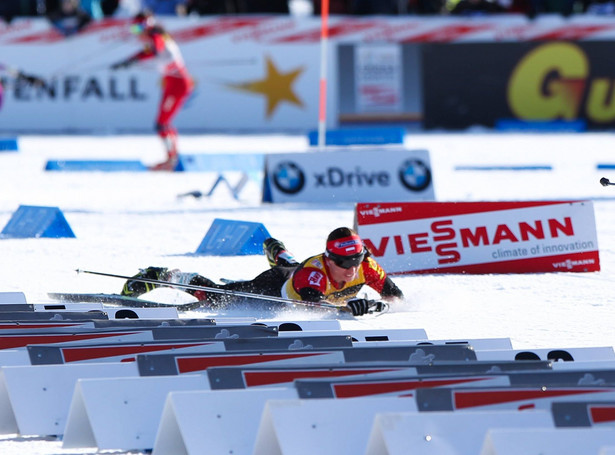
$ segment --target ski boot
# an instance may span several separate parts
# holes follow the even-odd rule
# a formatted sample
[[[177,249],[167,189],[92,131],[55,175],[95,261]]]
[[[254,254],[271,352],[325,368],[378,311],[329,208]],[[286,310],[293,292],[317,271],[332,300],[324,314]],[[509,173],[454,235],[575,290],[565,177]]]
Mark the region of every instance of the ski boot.
[[[149,169],[153,171],[175,171],[179,163],[178,158],[176,157],[170,157],[165,161],[152,166]]]
[[[126,281],[121,292],[121,295],[135,297],[137,297],[158,287],[158,284],[131,279],[131,280]],[[141,269],[139,273],[133,276],[133,278],[144,278],[156,280],[166,281],[168,274],[168,269],[159,267],[149,267],[145,269]]]
[[[272,238],[267,238],[263,244],[263,250],[271,267],[279,266],[288,267],[292,267],[298,265],[298,263],[292,255],[286,249],[283,243],[276,239]]]
[[[205,289],[188,289],[187,292],[194,296],[200,302],[207,304],[215,304],[219,303],[220,299],[225,294],[212,292]],[[220,286],[209,279],[198,274],[194,274],[189,283],[190,284],[196,286],[202,286],[202,287],[219,289]]]

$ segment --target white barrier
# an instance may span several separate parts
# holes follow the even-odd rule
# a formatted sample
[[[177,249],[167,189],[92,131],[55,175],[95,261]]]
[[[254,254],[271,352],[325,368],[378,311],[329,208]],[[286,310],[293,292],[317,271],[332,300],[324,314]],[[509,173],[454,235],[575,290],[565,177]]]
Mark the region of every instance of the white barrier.
[[[401,412],[416,411],[415,401],[411,399],[396,398],[362,399],[343,400],[320,399],[308,400],[270,400],[265,407],[254,448],[254,455],[288,454],[299,455],[312,455],[316,452],[320,455],[358,454],[364,453],[368,440],[369,433],[375,415],[379,412]]]
[[[24,292],[10,292],[0,292],[0,304],[27,304],[26,298]]]
[[[482,350],[477,353],[477,360],[486,360],[491,361],[496,360],[500,361],[505,360],[543,360],[564,361],[604,361],[615,360],[615,353],[612,346],[606,346],[604,347],[554,348],[495,350]]]
[[[291,332],[296,330],[305,331],[336,331],[340,329],[341,327],[339,320],[335,319],[296,320],[276,320],[261,319],[253,321],[268,326],[277,326],[280,332]],[[216,324],[219,324],[227,319],[224,315],[220,318],[216,317]],[[337,331],[335,335],[340,335]]]
[[[60,311],[64,310],[69,311],[77,311],[81,312],[94,311],[96,310],[101,311],[106,311],[106,309],[102,303],[90,302],[72,302],[67,304],[63,303],[33,303],[32,306],[35,311]]]
[[[30,359],[27,350],[24,348],[18,348],[16,349],[8,349],[0,350],[0,366],[21,366],[30,365]]]
[[[133,363],[101,364],[53,365],[3,367],[0,371],[0,422],[10,422],[12,414],[18,431],[10,431],[10,425],[0,428],[5,434],[18,432],[23,435],[59,435],[63,434],[75,384],[79,378],[98,377],[103,378],[138,375],[137,366]]]
[[[483,444],[487,431],[491,428],[530,428],[534,427],[553,428],[551,413],[542,410],[525,412],[513,411],[485,411],[468,413],[464,412],[400,413],[383,413],[376,415],[365,454],[370,455],[455,455],[478,454]]]
[[[361,339],[353,344],[356,346],[375,346],[381,343],[385,346],[408,345],[461,345],[466,344],[472,347],[475,351],[484,350],[490,351],[495,350],[508,350],[511,346],[511,342],[509,338],[462,339],[439,339],[435,340],[429,339],[402,339],[390,338],[389,342],[373,339],[366,342]],[[346,334],[348,332],[339,332]]]
[[[208,379],[202,375],[173,376],[140,377],[109,379],[84,379],[78,381],[70,407],[63,443],[63,448],[96,447],[100,450],[113,449],[152,449],[167,394],[172,391],[189,390],[209,390]]]
[[[354,341],[367,342],[371,343],[377,341],[428,341],[426,332],[422,329],[338,329],[332,330],[305,330],[300,332],[301,336],[321,336],[346,335],[352,337]],[[298,332],[288,331],[280,331],[277,337],[288,337],[297,336]]]
[[[139,319],[171,319],[178,318],[179,316],[176,308],[172,306],[164,307],[146,308],[130,307],[106,306],[101,303],[91,302],[73,302],[69,303],[36,303],[32,304],[35,311],[90,311],[97,310],[107,312],[109,319],[122,319],[126,318]]]
[[[553,403],[557,401],[567,401],[571,402],[586,401],[615,401],[615,388],[598,385],[594,386],[532,386],[520,387],[516,386],[506,387],[469,388],[465,387],[457,388],[421,388],[416,390],[417,407],[422,411],[460,411],[509,410],[514,409],[518,410],[551,409]]]
[[[615,442],[615,429],[577,428],[559,428],[555,429],[526,429],[522,430],[510,429],[494,429],[488,431],[480,455],[581,455],[598,454],[603,446],[612,446]]]
[[[268,400],[296,398],[296,392],[289,388],[271,388],[267,389],[234,390],[193,392],[173,392],[168,395],[153,451],[153,455],[192,455],[206,453],[218,454],[251,455],[264,406]]]

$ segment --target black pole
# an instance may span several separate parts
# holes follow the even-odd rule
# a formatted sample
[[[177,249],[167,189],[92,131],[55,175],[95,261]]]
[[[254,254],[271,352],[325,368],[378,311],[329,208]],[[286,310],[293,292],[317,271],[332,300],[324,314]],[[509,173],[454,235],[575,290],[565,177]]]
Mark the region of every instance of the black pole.
[[[316,302],[300,301],[278,297],[224,289],[189,284],[177,283],[161,280],[138,277],[133,277],[121,275],[80,269],[76,269],[76,273],[84,273],[123,279],[156,284],[163,286],[176,287],[181,287],[186,289],[203,290],[209,292],[221,294],[234,297],[252,298],[295,305],[310,307],[333,309],[343,312],[350,312],[349,308],[345,306],[339,306],[334,304],[323,302]]]

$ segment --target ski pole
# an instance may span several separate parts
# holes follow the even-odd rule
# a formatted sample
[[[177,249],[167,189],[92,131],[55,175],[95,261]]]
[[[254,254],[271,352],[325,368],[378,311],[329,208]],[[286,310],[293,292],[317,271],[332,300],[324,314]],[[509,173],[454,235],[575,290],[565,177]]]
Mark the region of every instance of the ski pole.
[[[615,183],[610,182],[607,178],[604,177],[600,179],[600,182],[603,187],[604,186],[615,185]]]
[[[205,286],[177,283],[161,280],[137,277],[133,277],[116,274],[78,269],[76,269],[76,273],[84,273],[96,275],[150,283],[172,287],[179,287],[196,290],[203,290],[209,292],[221,294],[228,296],[235,297],[252,298],[276,302],[321,308],[335,309],[341,312],[352,312],[348,307],[322,302],[311,302],[288,299],[281,297],[271,296],[231,290],[222,289]]]

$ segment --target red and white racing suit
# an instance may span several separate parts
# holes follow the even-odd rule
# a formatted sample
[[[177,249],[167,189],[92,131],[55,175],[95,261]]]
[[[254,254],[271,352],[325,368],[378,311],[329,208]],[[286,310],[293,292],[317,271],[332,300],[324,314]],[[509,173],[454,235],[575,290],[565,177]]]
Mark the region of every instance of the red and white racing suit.
[[[153,26],[143,31],[140,37],[144,43],[144,48],[128,60],[135,61],[143,61],[155,58],[162,76],[162,95],[156,120],[156,129],[166,146],[168,156],[170,160],[177,158],[177,130],[172,126],[171,122],[192,92],[194,87],[194,82],[187,69],[177,43],[172,38],[165,30],[158,26]]]

